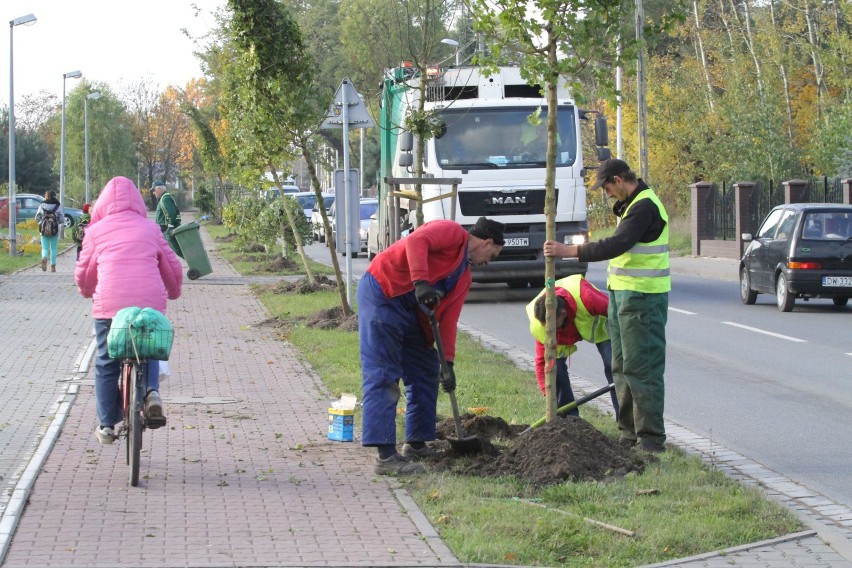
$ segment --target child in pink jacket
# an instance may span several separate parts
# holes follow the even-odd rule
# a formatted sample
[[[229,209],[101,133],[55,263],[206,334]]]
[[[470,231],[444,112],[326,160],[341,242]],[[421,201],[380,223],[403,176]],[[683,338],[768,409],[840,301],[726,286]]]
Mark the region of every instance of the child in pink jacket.
[[[157,225],[147,218],[147,211],[142,195],[130,179],[116,176],[105,185],[91,211],[91,220],[85,232],[82,250],[75,269],[75,279],[79,291],[85,298],[92,298],[97,346],[95,361],[95,389],[99,424],[96,433],[99,443],[110,444],[115,438],[115,426],[123,417],[118,391],[120,361],[108,358],[107,337],[113,317],[119,310],[129,307],[152,308],[165,313],[167,300],[180,297],[183,277],[182,265],[164,238]],[[154,428],[166,425],[159,391],[159,366],[157,361],[150,359],[148,371],[148,391],[145,401],[149,427]]]

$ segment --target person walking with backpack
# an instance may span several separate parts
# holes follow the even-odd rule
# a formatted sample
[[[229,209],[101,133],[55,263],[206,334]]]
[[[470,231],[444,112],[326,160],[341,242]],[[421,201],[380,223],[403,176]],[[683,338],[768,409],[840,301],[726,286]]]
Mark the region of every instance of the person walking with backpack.
[[[39,207],[34,218],[38,224],[39,230],[41,237],[41,267],[43,271],[47,271],[47,265],[49,259],[52,272],[56,272],[56,260],[60,228],[60,219],[64,219],[64,212],[56,196],[56,192],[51,190],[45,193],[45,199]]]
[[[86,228],[91,220],[90,209],[90,203],[85,203],[82,208],[83,213],[80,217],[74,229],[74,233],[73,237],[74,241],[77,246],[77,254],[76,259],[79,260]]]

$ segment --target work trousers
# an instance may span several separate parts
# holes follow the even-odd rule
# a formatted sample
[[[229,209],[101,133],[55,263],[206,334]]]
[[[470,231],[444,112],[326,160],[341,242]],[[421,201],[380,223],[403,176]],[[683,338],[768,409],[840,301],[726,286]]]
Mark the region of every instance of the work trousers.
[[[610,290],[608,322],[613,354],[612,367],[617,396],[620,406],[618,421],[621,438],[662,445],[666,438],[663,414],[665,392],[664,379],[666,346],[665,327],[667,321],[668,293],[645,293],[623,290]]]
[[[435,349],[427,343],[417,315],[418,306],[413,292],[394,298],[386,298],[379,284],[368,272],[358,283],[357,293],[363,398],[362,446],[396,445],[397,404],[401,395],[399,381],[403,382],[406,397],[405,426],[406,441],[430,441],[436,438],[436,408],[438,392],[439,363]]]

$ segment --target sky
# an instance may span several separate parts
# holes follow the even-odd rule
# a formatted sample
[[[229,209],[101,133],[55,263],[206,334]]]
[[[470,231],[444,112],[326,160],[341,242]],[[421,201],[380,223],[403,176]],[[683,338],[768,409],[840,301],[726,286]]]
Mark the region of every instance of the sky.
[[[37,19],[36,23],[15,26],[13,31],[14,67],[14,96],[17,104],[24,95],[37,95],[42,89],[61,97],[63,86],[63,74],[79,70],[88,81],[108,84],[115,93],[121,91],[122,85],[134,84],[142,80],[151,81],[160,91],[169,85],[184,86],[190,79],[202,76],[198,59],[192,54],[196,46],[180,31],[185,28],[194,38],[217,26],[212,12],[226,4],[225,0],[0,0],[0,20],[5,28],[0,37],[0,106],[9,107],[9,26],[5,23],[32,13]],[[66,94],[73,90],[78,79],[66,79],[65,84]],[[200,9],[197,18],[193,4]]]

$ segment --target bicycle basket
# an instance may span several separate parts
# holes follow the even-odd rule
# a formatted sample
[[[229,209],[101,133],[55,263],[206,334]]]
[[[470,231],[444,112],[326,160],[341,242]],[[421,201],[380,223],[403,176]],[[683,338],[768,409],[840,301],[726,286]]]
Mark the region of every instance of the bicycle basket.
[[[160,312],[151,308],[134,308],[124,308],[118,312],[113,320],[107,339],[108,355],[112,359],[130,358],[163,360],[168,360],[173,342],[173,329],[168,319]]]

